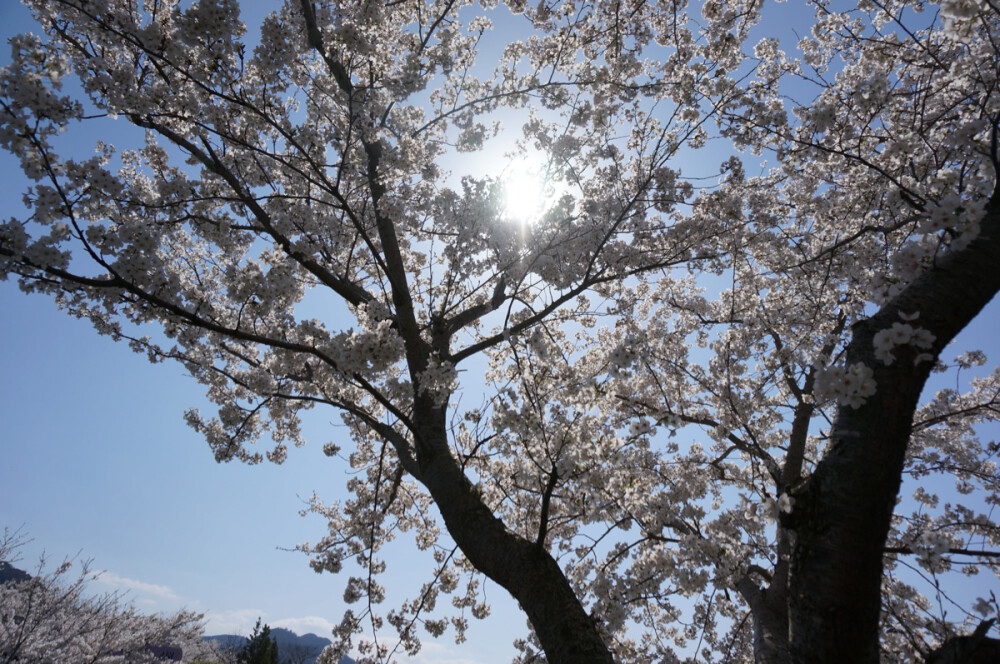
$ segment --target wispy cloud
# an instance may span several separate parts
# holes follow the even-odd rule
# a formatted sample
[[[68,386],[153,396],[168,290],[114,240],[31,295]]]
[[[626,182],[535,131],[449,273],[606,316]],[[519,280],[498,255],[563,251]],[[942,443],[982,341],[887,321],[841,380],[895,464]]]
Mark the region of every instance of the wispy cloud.
[[[120,576],[111,572],[104,571],[99,573],[96,580],[100,583],[121,591],[129,591],[145,595],[149,595],[159,599],[176,602],[182,599],[173,590],[166,586],[144,582]]]

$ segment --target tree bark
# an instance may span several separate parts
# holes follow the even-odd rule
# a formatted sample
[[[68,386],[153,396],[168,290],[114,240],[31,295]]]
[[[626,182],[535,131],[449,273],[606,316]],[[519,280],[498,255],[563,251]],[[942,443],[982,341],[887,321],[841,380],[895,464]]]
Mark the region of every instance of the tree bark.
[[[920,313],[913,326],[925,328],[936,336],[931,353],[936,356],[982,309],[1000,289],[1000,198],[995,191],[978,235],[965,249],[946,255],[871,318],[854,326],[852,340],[846,351],[848,364],[862,362],[873,369],[878,392],[858,409],[840,406],[831,434],[830,448],[809,479],[792,494],[796,502],[787,524],[796,531],[789,588],[790,645],[795,662],[877,662],[879,658],[879,624],[883,550],[902,477],[914,410],[933,363],[929,361],[915,362],[920,349],[898,346],[894,352],[896,359],[889,367],[874,358],[873,335],[900,320],[899,314]]]

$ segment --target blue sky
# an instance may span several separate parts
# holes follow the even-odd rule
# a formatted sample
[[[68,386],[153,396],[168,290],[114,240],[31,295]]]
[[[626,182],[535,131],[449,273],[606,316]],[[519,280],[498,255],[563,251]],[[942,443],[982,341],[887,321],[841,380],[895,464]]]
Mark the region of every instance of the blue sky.
[[[341,599],[344,579],[312,572],[302,554],[285,550],[323,535],[325,525],[320,518],[297,516],[314,490],[329,501],[339,496],[346,478],[346,464],[322,456],[321,443],[347,439],[335,412],[316,413],[307,424],[307,447],[292,451],[284,466],[217,465],[203,439],[183,423],[183,410],[200,405],[208,412],[200,387],[175,364],[151,365],[124,346],[98,336],[88,324],[60,313],[49,298],[23,295],[12,281],[0,284],[0,527],[22,528],[35,540],[23,549],[22,567],[30,569],[44,550],[56,561],[77,554],[108,574],[94,588],[127,591],[140,609],[152,612],[189,608],[207,613],[209,633],[249,632],[258,616],[273,626],[326,635],[345,607]],[[495,615],[484,624],[472,624],[466,645],[426,642],[422,654],[409,662],[488,663],[511,661],[511,640],[523,631],[524,620],[501,589],[491,587]],[[1,0],[0,5],[0,65],[10,61],[5,39],[32,26],[27,11],[13,0]],[[14,159],[0,152],[0,177],[5,185],[0,215],[16,214],[24,182]],[[988,347],[998,328],[1000,305],[996,301],[957,346]],[[390,579],[404,580],[408,550],[404,539],[389,562],[401,569]],[[271,4],[244,3],[247,8]]]

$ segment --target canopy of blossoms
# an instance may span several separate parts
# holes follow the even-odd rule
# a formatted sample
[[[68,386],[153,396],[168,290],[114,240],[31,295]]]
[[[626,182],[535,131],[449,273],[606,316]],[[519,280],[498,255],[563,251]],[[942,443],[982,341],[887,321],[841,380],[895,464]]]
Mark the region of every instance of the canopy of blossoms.
[[[0,73],[0,143],[22,161],[29,213],[0,223],[0,277],[54,297],[64,309],[155,361],[177,360],[204,386],[219,412],[186,414],[220,461],[281,462],[302,440],[300,414],[323,407],[341,412],[351,438],[325,450],[355,470],[346,500],[310,506],[329,521],[328,533],[304,548],[317,571],[346,572],[346,612],[329,657],[351,652],[370,662],[419,651],[421,635],[463,637],[469,620],[488,617],[484,576],[509,590],[530,619],[518,661],[714,661],[913,661],[998,614],[996,595],[985,592],[937,610],[955,571],[992,579],[1000,569],[997,444],[980,435],[996,419],[1000,376],[978,349],[958,355],[945,347],[1000,291],[1000,201],[996,195],[1000,122],[1000,9],[993,0],[815,2],[798,40],[772,26],[785,7],[752,1],[543,0],[539,3],[454,0],[352,2],[288,0],[248,33],[235,0],[29,0],[44,33],[13,39],[13,64]],[[514,212],[502,171],[458,169],[504,139],[512,155],[541,154],[545,201],[536,213]],[[384,545],[402,536],[429,569],[421,591],[405,602],[386,602]],[[98,127],[94,153],[66,152],[64,134],[84,135]],[[923,390],[934,373],[946,374],[949,389]]]

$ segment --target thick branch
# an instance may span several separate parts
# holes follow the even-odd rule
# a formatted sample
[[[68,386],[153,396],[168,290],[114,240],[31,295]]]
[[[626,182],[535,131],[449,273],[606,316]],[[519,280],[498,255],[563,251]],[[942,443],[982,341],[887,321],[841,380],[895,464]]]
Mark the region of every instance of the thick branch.
[[[356,305],[371,302],[375,298],[358,285],[336,276],[316,261],[293,248],[291,240],[277,231],[272,222],[270,217],[253,196],[248,193],[234,173],[223,164],[216,156],[201,149],[192,142],[169,128],[148,118],[131,116],[132,122],[138,126],[154,130],[172,143],[188,152],[209,170],[223,179],[240,202],[247,207],[270,236],[280,245],[287,255],[349,303]]]
[[[558,482],[558,474],[554,467],[549,475],[549,478],[542,496],[542,501],[540,509],[540,517],[538,533],[535,544],[540,549],[544,549],[546,536],[547,536],[550,507],[552,494]]]
[[[401,335],[405,345],[411,378],[416,386],[419,382],[419,374],[426,368],[430,353],[427,343],[422,340],[406,275],[406,270],[397,235],[395,223],[380,210],[380,201],[385,191],[385,186],[381,180],[382,147],[378,140],[362,135],[361,142],[367,158],[367,178],[372,207],[383,254],[385,274],[389,281]],[[344,65],[329,54],[318,26],[311,0],[300,0],[301,7],[306,27],[309,46],[320,54],[341,91],[349,97],[349,114],[352,125],[361,118],[355,106],[355,98],[358,91]]]

